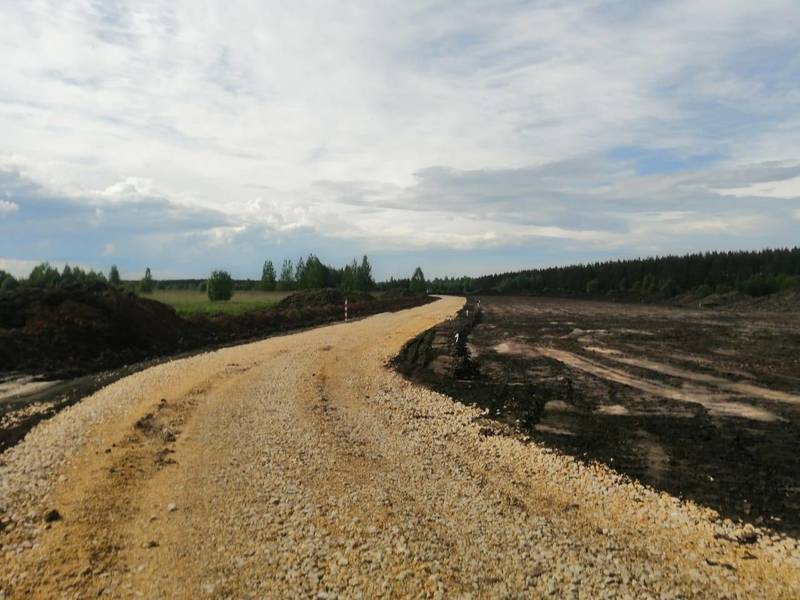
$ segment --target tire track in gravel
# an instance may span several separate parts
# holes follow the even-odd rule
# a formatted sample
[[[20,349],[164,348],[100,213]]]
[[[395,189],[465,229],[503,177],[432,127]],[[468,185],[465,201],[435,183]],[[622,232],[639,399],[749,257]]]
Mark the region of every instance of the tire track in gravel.
[[[743,546],[736,538],[743,533],[734,524],[717,522],[711,512],[628,482],[601,466],[588,466],[512,437],[483,435],[483,414],[403,380],[384,366],[404,342],[458,310],[463,300],[450,298],[427,306],[228,349],[182,361],[172,368],[139,373],[84,401],[84,411],[128,392],[137,396],[122,416],[93,425],[63,471],[49,474],[55,488],[39,507],[57,505],[65,519],[37,533],[33,549],[8,550],[0,587],[10,597],[173,597],[177,598],[440,597],[470,594],[480,597],[537,597],[555,593],[561,597],[797,597],[800,592],[800,557],[795,545],[764,538]],[[83,413],[75,406],[47,423],[42,431],[13,450],[8,473],[36,475],[17,467],[60,426]]]

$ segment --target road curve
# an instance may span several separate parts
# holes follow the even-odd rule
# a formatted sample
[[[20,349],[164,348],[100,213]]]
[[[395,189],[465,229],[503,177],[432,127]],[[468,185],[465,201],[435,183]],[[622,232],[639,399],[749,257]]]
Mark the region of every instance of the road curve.
[[[463,300],[448,297],[429,305],[235,347],[160,365],[116,382],[32,431],[26,440],[0,457],[0,591],[0,598],[71,597],[219,598],[524,597],[800,597],[800,566],[796,541],[755,535],[751,530],[716,520],[712,512],[628,482],[601,466],[588,466],[520,439],[495,434],[477,411],[402,380],[384,366],[405,341],[457,311]]]

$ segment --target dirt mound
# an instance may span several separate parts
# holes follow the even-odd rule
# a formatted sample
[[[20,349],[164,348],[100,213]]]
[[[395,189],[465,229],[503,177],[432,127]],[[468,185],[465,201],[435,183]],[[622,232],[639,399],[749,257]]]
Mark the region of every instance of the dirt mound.
[[[800,289],[790,289],[759,297],[754,297],[734,291],[725,293],[715,293],[699,298],[690,291],[673,298],[670,304],[679,306],[728,310],[739,312],[753,311],[760,312],[791,313],[800,312]]]
[[[350,303],[368,302],[374,299],[371,295],[361,292],[351,292],[346,294],[338,290],[331,288],[317,290],[308,290],[297,292],[288,296],[279,302],[278,308],[304,308],[326,306],[334,305],[343,307],[346,297]]]
[[[186,344],[191,333],[191,326],[166,305],[99,283],[88,286],[75,285],[57,289],[23,288],[0,294],[0,371],[37,369],[61,376],[69,376],[79,372],[108,368],[177,349]]]
[[[343,293],[333,289],[305,291],[290,295],[275,307],[238,315],[197,316],[185,319],[178,316],[172,308],[162,303],[119,290],[101,283],[87,286],[75,285],[56,289],[24,288],[0,293],[0,372],[18,372],[57,378],[65,378],[112,369],[162,356],[262,338],[274,334],[344,320],[344,297],[349,300],[349,318],[357,318],[385,311],[395,311],[426,303],[432,299],[425,296],[395,297],[376,297],[363,293]]]
[[[741,308],[767,312],[794,313],[800,312],[800,289],[790,289],[766,296],[757,298],[749,298],[744,302],[733,307],[737,309]]]

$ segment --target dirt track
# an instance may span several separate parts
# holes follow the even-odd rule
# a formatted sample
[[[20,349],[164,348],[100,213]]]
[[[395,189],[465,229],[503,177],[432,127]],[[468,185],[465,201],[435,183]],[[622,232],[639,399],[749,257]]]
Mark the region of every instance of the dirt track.
[[[117,382],[38,427],[23,442],[0,456],[0,554],[4,559],[0,587],[7,597],[322,597],[430,596],[529,597],[554,593],[560,597],[796,597],[800,596],[800,554],[793,540],[754,539],[751,531],[716,521],[712,512],[625,481],[603,466],[583,466],[569,458],[509,437],[488,435],[481,412],[404,381],[383,366],[407,340],[457,311],[463,300],[446,299],[433,304],[238,347],[160,365]],[[56,508],[62,519],[44,524],[43,514]]]

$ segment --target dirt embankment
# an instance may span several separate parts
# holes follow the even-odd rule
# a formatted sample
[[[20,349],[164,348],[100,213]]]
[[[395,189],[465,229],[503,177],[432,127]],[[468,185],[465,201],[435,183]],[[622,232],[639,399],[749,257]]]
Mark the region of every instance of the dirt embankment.
[[[521,376],[515,380],[498,379],[481,372],[480,363],[471,357],[470,335],[483,319],[481,301],[471,297],[454,318],[437,325],[409,341],[392,361],[392,366],[403,375],[430,388],[453,397],[466,404],[477,406],[485,410],[495,423],[504,425],[506,432],[527,431],[537,423],[547,401],[567,396],[569,392],[569,380],[563,376],[545,377],[530,381]],[[494,434],[495,430],[487,426],[483,431],[486,435]]]
[[[0,293],[0,453],[15,445],[36,425],[116,380],[174,357],[290,331],[343,320],[345,295],[336,290],[305,291],[288,296],[275,307],[235,316],[206,316],[182,319],[170,306],[102,285],[51,290],[21,289],[12,293]],[[380,312],[401,310],[429,302],[433,298],[410,294],[385,294],[378,297],[356,293],[347,295],[349,317],[353,319]],[[42,379],[59,381],[45,385]]]
[[[800,534],[800,313],[719,311],[527,297],[482,297],[479,322],[471,329],[463,351],[453,344],[452,335],[463,317],[433,328],[407,345],[395,362],[399,370],[420,383],[486,410],[495,421],[524,436],[584,460],[601,462],[624,474],[676,496],[690,498],[727,516],[795,535]],[[442,366],[465,360],[458,354],[467,350],[470,372],[468,378]]]
[[[263,337],[277,333],[343,320],[345,295],[336,290],[300,292],[287,297],[275,307],[239,315],[199,316],[186,319],[180,317],[167,305],[101,284],[73,286],[57,289],[21,288],[11,292],[0,292],[0,373],[17,372],[62,379],[112,369],[153,358],[196,349]],[[431,301],[426,296],[388,295],[375,298],[366,293],[348,294],[350,318],[356,318],[379,312],[404,309]]]

